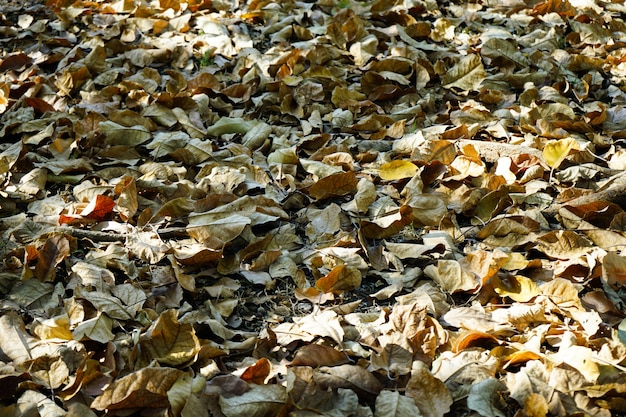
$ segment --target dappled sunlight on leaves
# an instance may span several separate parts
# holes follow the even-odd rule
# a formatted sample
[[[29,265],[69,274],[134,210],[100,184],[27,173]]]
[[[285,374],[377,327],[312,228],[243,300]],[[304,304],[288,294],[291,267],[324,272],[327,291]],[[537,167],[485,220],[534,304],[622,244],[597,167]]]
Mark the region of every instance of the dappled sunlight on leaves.
[[[465,415],[534,417],[581,415],[606,416],[624,411],[626,340],[626,179],[623,4],[590,1],[470,2],[324,0],[320,2],[191,0],[132,1],[6,0],[0,8],[0,232],[1,415],[311,416],[425,416]]]

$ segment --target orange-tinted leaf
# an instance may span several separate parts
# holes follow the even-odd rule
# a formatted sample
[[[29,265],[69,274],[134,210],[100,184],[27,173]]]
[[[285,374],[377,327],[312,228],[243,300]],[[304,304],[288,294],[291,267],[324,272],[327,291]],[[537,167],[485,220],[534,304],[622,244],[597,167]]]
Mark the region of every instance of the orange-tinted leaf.
[[[458,352],[471,347],[477,347],[490,348],[500,344],[500,341],[495,336],[479,331],[472,330],[464,332],[456,341],[455,351]]]
[[[576,12],[576,8],[573,7],[568,0],[548,0],[534,6],[532,13],[533,16],[542,16],[551,13],[557,13],[564,17],[571,17],[575,16]]]
[[[260,358],[255,364],[248,367],[241,376],[244,381],[257,384],[263,384],[270,373],[271,369],[271,365],[268,359],[264,358]]]
[[[362,277],[360,271],[354,266],[342,264],[334,268],[324,277],[317,280],[315,286],[322,291],[326,293],[332,292],[336,294],[343,293],[341,292],[354,290],[360,286]]]
[[[23,100],[25,104],[33,108],[38,112],[42,114],[46,112],[54,112],[57,110],[53,106],[44,100],[39,98],[27,97]]]
[[[294,293],[297,299],[302,300],[304,299],[316,304],[323,304],[334,299],[335,298],[333,293],[325,293],[314,287],[309,287],[305,288],[295,288]]]
[[[523,350],[525,351],[518,351],[513,353],[509,355],[504,358],[505,363],[504,368],[519,365],[527,362],[533,360],[541,359],[540,355],[534,352]]]
[[[101,221],[109,217],[113,210],[116,204],[114,200],[107,196],[103,195],[97,195],[96,198],[91,201],[88,206],[83,209],[80,214],[85,217],[97,221]]]

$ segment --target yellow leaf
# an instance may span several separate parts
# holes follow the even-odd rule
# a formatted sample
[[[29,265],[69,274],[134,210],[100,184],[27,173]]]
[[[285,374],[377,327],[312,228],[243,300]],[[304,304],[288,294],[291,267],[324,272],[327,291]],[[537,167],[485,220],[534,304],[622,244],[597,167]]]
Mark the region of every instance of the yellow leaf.
[[[37,320],[31,326],[33,333],[41,339],[57,339],[72,340],[73,338],[70,328],[69,318],[67,314],[65,314],[41,321]]]
[[[553,168],[558,168],[568,155],[572,149],[578,149],[578,145],[575,139],[571,138],[564,138],[566,139],[555,140],[547,142],[544,147],[543,154],[544,159],[549,166]]]
[[[411,178],[415,174],[418,169],[416,165],[409,161],[405,160],[396,160],[383,164],[380,168],[379,176],[384,180],[392,181],[393,180],[397,180],[405,178]]]
[[[497,278],[493,280],[494,290],[502,297],[508,297],[517,302],[526,302],[530,300],[540,293],[539,287],[530,279],[526,277],[515,275],[517,276],[509,276],[503,279]]]

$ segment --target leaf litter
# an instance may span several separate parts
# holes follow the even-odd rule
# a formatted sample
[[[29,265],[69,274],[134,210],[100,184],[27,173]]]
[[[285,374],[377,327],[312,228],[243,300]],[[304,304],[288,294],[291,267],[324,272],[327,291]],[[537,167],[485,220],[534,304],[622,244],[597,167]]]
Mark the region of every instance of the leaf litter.
[[[117,1],[50,0],[47,4],[3,2],[0,14],[0,137],[1,327],[2,415],[308,416],[477,415],[485,416],[618,415],[626,413],[624,369],[626,365],[624,179],[624,9],[621,3],[563,0],[464,3],[411,0],[288,2],[203,0]]]

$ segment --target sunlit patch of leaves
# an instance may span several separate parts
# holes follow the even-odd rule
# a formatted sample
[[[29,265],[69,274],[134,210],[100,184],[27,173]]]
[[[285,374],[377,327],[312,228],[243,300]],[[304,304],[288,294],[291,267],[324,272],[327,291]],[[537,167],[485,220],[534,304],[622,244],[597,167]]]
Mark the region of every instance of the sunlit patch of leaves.
[[[398,1],[243,2],[187,0],[93,2],[50,0],[46,6],[10,4],[0,12],[0,171],[1,293],[2,415],[86,415],[249,416],[253,415],[430,416],[477,414],[484,416],[608,415],[623,412],[626,278],[624,109],[621,4],[555,0],[534,3]]]

